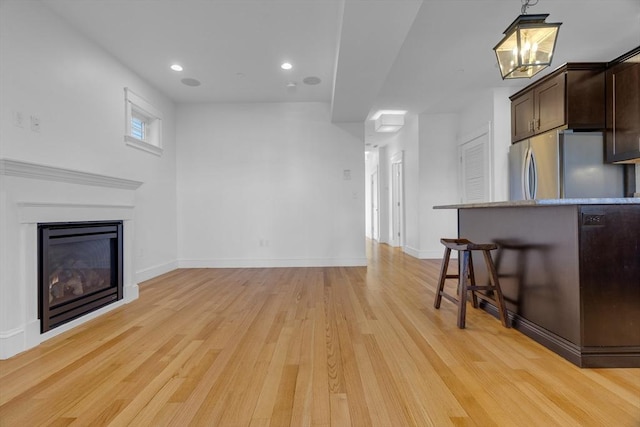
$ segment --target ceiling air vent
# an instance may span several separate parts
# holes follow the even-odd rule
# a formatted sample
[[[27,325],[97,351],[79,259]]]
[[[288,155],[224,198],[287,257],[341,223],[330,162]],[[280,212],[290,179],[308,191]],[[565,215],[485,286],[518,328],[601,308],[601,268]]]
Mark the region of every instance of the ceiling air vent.
[[[306,77],[303,79],[303,83],[309,85],[316,85],[320,83],[321,81],[322,80],[318,77],[314,76],[308,76],[310,77]]]

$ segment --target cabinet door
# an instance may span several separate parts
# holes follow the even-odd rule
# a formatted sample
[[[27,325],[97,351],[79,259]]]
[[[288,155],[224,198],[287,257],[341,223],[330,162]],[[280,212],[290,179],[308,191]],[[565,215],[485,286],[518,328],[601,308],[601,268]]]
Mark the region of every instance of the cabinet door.
[[[527,91],[511,101],[511,123],[512,143],[526,138],[534,134],[533,124],[534,110],[534,96],[533,91]]]
[[[640,301],[640,284],[637,279],[640,275],[640,246],[640,205],[590,205],[580,207],[579,243],[580,247],[580,285],[582,316],[582,345],[586,347],[625,347],[640,346],[640,311],[637,306]]]
[[[607,156],[607,161],[628,161],[640,158],[640,63],[630,61],[621,63],[609,69],[606,76],[607,104],[607,130],[606,134]],[[640,54],[635,58],[640,60]]]
[[[562,126],[566,123],[565,108],[565,73],[562,73],[554,78],[534,89],[535,108],[534,113],[534,118],[535,132],[539,133]]]

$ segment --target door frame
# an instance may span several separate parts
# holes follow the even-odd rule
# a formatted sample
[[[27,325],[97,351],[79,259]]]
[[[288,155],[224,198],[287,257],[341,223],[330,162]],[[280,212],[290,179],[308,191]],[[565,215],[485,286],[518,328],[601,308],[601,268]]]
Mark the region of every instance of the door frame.
[[[379,203],[380,199],[379,184],[379,173],[377,165],[375,169],[371,174],[370,178],[371,202],[371,236],[372,240],[379,241],[380,239],[380,220]]]
[[[396,247],[403,247],[405,242],[404,195],[404,170],[403,165],[404,151],[400,151],[391,157],[391,231],[390,245]]]

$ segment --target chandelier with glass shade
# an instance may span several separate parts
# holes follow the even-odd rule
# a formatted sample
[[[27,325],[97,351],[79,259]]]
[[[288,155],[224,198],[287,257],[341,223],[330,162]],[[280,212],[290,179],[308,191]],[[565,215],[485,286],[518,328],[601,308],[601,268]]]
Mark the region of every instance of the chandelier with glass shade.
[[[503,79],[523,78],[530,78],[549,66],[552,60],[559,28],[562,23],[545,23],[548,14],[527,15],[526,8],[537,4],[538,0],[532,3],[531,0],[522,0],[521,13],[505,31],[505,36],[494,48],[501,74]]]

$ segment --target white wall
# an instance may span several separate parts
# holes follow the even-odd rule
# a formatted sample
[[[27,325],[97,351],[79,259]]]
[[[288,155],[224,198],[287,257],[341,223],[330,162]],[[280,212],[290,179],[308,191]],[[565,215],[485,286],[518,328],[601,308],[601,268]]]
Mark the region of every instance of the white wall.
[[[178,167],[178,213],[179,233],[178,250],[180,267],[306,266],[323,265],[365,265],[365,191],[364,142],[345,129],[330,123],[329,105],[322,103],[234,104],[180,105],[177,113]]]
[[[509,148],[511,144],[511,109],[509,96],[516,91],[512,88],[497,88],[492,91],[493,97],[493,126],[492,131],[493,143],[492,147],[493,163],[492,175],[493,191],[493,201],[507,201],[509,198],[509,188],[508,157]]]
[[[135,233],[136,270],[138,281],[175,268],[177,232],[176,223],[175,140],[174,104],[103,50],[70,27],[39,2],[31,1],[3,1],[0,7],[0,140],[0,158],[18,160],[140,181],[144,183],[136,192]],[[125,130],[124,87],[128,87],[155,105],[163,114],[163,139],[164,155],[160,157],[126,146],[123,139]],[[31,132],[29,121],[31,115],[38,116],[41,124],[40,132]],[[14,126],[13,115],[19,111],[26,119],[23,127]]]
[[[459,165],[457,139],[459,120],[457,114],[424,114],[419,116],[420,124],[419,128],[420,162],[421,171],[420,178],[420,244],[418,258],[441,258],[443,253],[443,247],[439,239],[446,237],[457,237],[457,211],[452,209],[436,210],[433,206],[455,204],[459,202],[458,179],[458,169]]]

